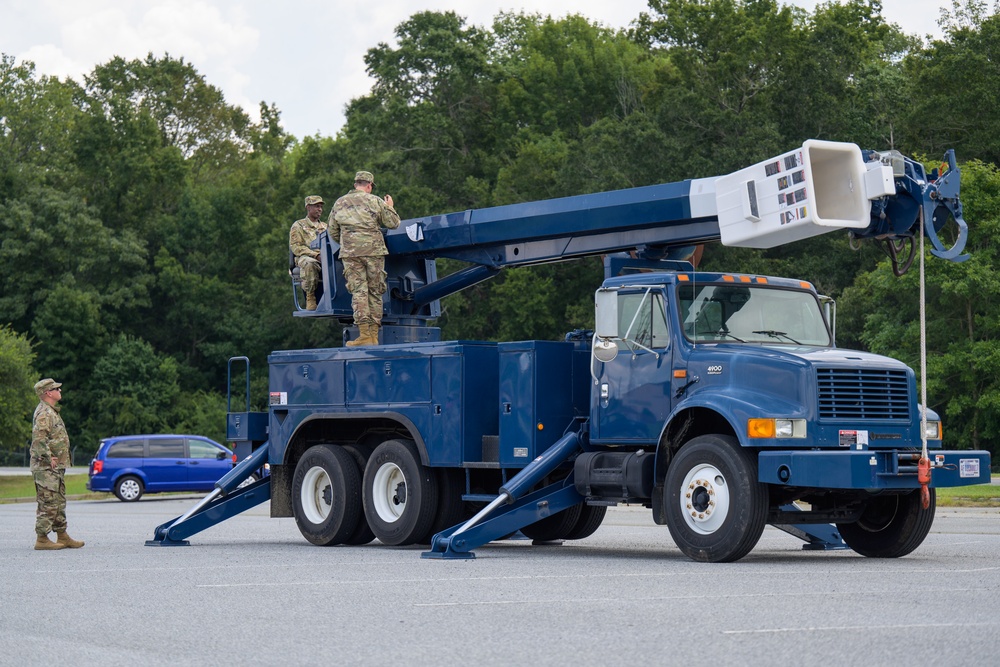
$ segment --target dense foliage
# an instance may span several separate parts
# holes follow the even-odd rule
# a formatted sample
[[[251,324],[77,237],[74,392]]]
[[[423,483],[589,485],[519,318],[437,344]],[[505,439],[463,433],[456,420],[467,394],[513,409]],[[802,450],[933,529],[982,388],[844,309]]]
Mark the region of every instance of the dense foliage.
[[[929,261],[929,404],[947,417],[946,445],[993,448],[1000,435],[998,320],[992,296],[1000,298],[994,230],[1000,225],[1000,142],[995,110],[1000,89],[1000,15],[983,0],[964,0],[944,14],[945,38],[927,44],[886,22],[878,0],[822,4],[811,13],[770,0],[649,0],[649,10],[620,32],[575,16],[559,18],[504,12],[489,27],[473,26],[452,12],[419,12],[397,26],[395,45],[377,44],[365,56],[373,88],[348,106],[346,124],[338,136],[294,138],[281,129],[279,109],[262,103],[259,123],[227,101],[189,62],[168,56],[103,63],[80,82],[39,76],[31,65],[0,55],[0,365],[4,425],[0,445],[20,463],[32,404],[31,379],[50,375],[66,383],[64,414],[81,464],[103,436],[125,432],[183,430],[223,439],[228,358],[239,354],[251,358],[254,399],[264,396],[266,354],[272,349],[337,345],[339,325],[291,317],[286,235],[308,193],[333,198],[348,190],[355,169],[371,169],[406,217],[724,174],[818,137],[934,159],[953,146],[964,164],[963,190],[972,259],[963,265]],[[915,272],[898,280],[876,248],[850,249],[843,235],[834,234],[764,252],[709,246],[703,267],[806,278],[840,301],[840,342],[917,363]],[[444,301],[440,325],[446,338],[553,339],[593,321],[592,293],[602,274],[597,259],[507,272]]]

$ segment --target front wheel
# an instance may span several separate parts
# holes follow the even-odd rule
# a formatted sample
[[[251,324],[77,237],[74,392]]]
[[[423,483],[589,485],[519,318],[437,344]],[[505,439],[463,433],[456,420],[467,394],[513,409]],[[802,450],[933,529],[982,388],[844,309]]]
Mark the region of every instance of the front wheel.
[[[765,526],[768,508],[768,487],[758,482],[756,453],[742,448],[734,437],[719,435],[703,435],[693,439],[682,447],[671,462],[667,472],[664,500],[668,528],[674,541],[685,555],[699,562],[733,562],[747,555],[758,542]]]
[[[930,505],[926,510],[922,507],[919,490],[903,494],[888,494],[874,497],[869,500],[858,521],[854,523],[836,524],[845,543],[860,555],[876,558],[895,558],[907,555],[917,548],[929,533],[935,516],[936,502],[935,489],[930,489]]]

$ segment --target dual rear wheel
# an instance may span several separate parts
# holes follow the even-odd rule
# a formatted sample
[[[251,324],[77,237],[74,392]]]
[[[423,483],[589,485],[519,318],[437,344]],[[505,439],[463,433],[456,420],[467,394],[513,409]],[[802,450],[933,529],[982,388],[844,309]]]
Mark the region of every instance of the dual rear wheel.
[[[441,473],[422,465],[415,444],[406,440],[388,440],[371,451],[357,446],[316,445],[307,450],[297,464],[292,482],[293,513],[300,531],[307,540],[316,545],[365,544],[375,538],[388,545],[407,545],[429,540],[438,511],[438,484]]]

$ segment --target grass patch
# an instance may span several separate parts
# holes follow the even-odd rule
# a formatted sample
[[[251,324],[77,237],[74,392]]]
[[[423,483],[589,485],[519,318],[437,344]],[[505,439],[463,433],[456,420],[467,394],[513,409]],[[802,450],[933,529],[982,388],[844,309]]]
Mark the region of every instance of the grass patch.
[[[11,475],[9,476],[0,476],[0,502],[10,502],[27,499],[33,501],[35,497],[35,487],[32,475]],[[90,492],[85,488],[89,476],[85,474],[73,474],[65,476],[67,496],[85,496],[95,498],[107,497],[111,494]]]
[[[1000,507],[1000,485],[992,484],[965,486],[942,488],[937,489],[936,497],[937,505],[945,507],[959,507],[963,506],[980,507]],[[994,480],[998,479],[994,475]]]

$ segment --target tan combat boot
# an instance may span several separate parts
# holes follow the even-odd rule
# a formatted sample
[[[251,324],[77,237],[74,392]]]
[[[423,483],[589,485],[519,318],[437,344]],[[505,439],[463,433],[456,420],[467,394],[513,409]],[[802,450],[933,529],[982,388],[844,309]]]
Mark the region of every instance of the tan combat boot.
[[[348,341],[346,345],[351,347],[362,346],[371,346],[378,345],[378,335],[379,325],[366,323],[358,325],[359,331],[359,335],[357,339],[352,341]]]
[[[86,544],[82,541],[75,540],[69,536],[66,532],[57,532],[57,544],[70,548],[80,548]]]
[[[66,545],[56,542],[51,541],[47,535],[43,536],[37,536],[36,542],[34,546],[34,550],[57,550],[66,548]]]
[[[358,325],[359,334],[357,338],[346,342],[344,346],[351,347],[355,347],[368,345],[367,339],[368,324],[364,323]]]
[[[306,310],[313,311],[317,309],[317,303],[315,293],[306,293]]]

